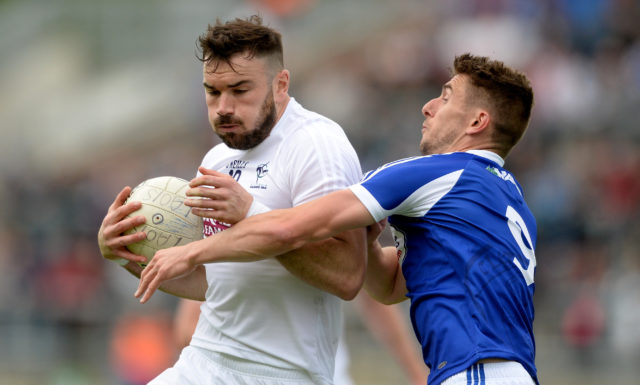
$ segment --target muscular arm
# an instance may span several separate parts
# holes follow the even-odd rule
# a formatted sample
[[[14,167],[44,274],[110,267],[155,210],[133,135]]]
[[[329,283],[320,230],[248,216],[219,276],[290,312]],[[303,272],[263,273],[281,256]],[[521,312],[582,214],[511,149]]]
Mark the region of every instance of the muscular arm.
[[[239,262],[260,260],[277,256],[304,246],[308,243],[323,240],[346,231],[361,228],[375,222],[366,208],[350,190],[346,189],[332,193],[326,196],[288,210],[277,210],[245,219],[229,229],[208,238],[182,246],[158,251],[143,273],[136,296],[141,297],[141,302],[146,302],[161,283],[169,279],[183,275],[193,270],[198,265],[205,263],[229,261]]]
[[[366,255],[363,229],[358,229],[341,233],[327,239],[304,245],[300,248],[275,257],[290,273],[311,285],[346,300],[353,299],[362,286],[366,263]],[[193,213],[228,223],[235,224],[249,215],[270,212],[269,208],[254,200],[253,196],[229,175],[201,167],[201,175],[191,180],[192,189],[187,192],[188,196],[207,198],[190,200],[184,203],[192,207]]]
[[[395,247],[382,247],[376,242],[369,246],[367,272],[365,282],[365,289],[375,299],[385,304],[392,304],[406,300],[407,289],[406,284],[397,256]]]
[[[362,286],[364,279],[366,263],[365,248],[365,234],[363,229],[357,229],[342,233],[328,239],[307,244],[297,249],[276,257],[279,262],[292,274],[313,286],[337,296],[345,300],[350,300],[354,298]]]

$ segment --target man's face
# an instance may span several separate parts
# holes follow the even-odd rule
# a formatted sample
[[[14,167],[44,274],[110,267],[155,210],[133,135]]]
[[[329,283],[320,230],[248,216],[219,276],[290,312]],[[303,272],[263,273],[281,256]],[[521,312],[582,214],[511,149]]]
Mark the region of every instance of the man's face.
[[[453,146],[456,142],[464,133],[466,127],[472,118],[471,112],[465,98],[467,89],[470,85],[469,80],[465,75],[456,75],[443,86],[441,95],[437,98],[431,100],[423,106],[422,112],[425,117],[422,130],[422,137],[420,143],[420,150],[423,155],[451,152],[455,150]]]
[[[209,122],[216,133],[229,148],[246,150],[255,147],[268,137],[276,121],[277,116],[271,82],[272,78],[268,71],[268,67],[265,59],[257,58],[248,59],[243,55],[235,55],[231,60],[233,68],[226,62],[213,62],[204,65],[203,70],[204,84]]]

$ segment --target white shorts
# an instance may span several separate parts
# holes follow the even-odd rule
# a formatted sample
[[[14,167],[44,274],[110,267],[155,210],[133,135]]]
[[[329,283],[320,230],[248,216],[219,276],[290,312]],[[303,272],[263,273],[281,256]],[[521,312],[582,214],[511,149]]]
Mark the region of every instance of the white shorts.
[[[178,360],[174,366],[164,371],[147,385],[295,385],[315,385],[319,382],[313,382],[309,375],[303,371],[291,370],[264,365],[258,365],[253,362],[227,355],[208,351],[197,347],[187,346],[182,351]]]
[[[535,385],[535,381],[520,363],[511,361],[505,362],[479,363],[473,365],[469,368],[450,377],[444,380],[440,385]]]

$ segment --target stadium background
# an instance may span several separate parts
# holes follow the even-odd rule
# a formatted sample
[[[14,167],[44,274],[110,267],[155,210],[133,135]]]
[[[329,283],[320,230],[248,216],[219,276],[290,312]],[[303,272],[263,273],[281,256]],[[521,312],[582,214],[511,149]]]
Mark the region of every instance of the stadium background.
[[[438,94],[454,55],[466,51],[493,56],[526,71],[533,83],[537,102],[529,131],[506,163],[521,183],[539,226],[536,307],[537,364],[543,384],[635,384],[640,373],[640,136],[637,115],[640,104],[640,4],[635,0],[492,0],[402,1],[261,0],[264,18],[283,31],[287,67],[292,70],[292,94],[305,105],[340,121],[356,148],[365,171],[391,160],[417,154],[422,104]],[[190,179],[206,150],[217,142],[207,123],[201,87],[200,63],[194,57],[196,38],[214,18],[248,14],[255,3],[236,1],[159,1],[1,0],[0,9],[0,384],[137,384],[174,359],[169,340],[171,316],[177,301],[161,293],[144,307],[132,297],[137,280],[100,258],[95,240],[101,218],[118,190],[152,176],[173,175]],[[402,373],[392,357],[372,339],[351,307],[347,307],[347,335],[352,353],[352,373],[360,385],[403,384]]]

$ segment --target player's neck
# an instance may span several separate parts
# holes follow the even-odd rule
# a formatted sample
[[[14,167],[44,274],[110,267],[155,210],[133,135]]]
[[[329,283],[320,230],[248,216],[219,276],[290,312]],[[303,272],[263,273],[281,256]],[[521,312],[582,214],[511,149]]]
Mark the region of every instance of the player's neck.
[[[276,122],[278,122],[284,113],[289,102],[291,98],[289,95],[284,95],[286,96],[283,96],[282,100],[276,102],[276,110],[277,114],[276,118]]]

